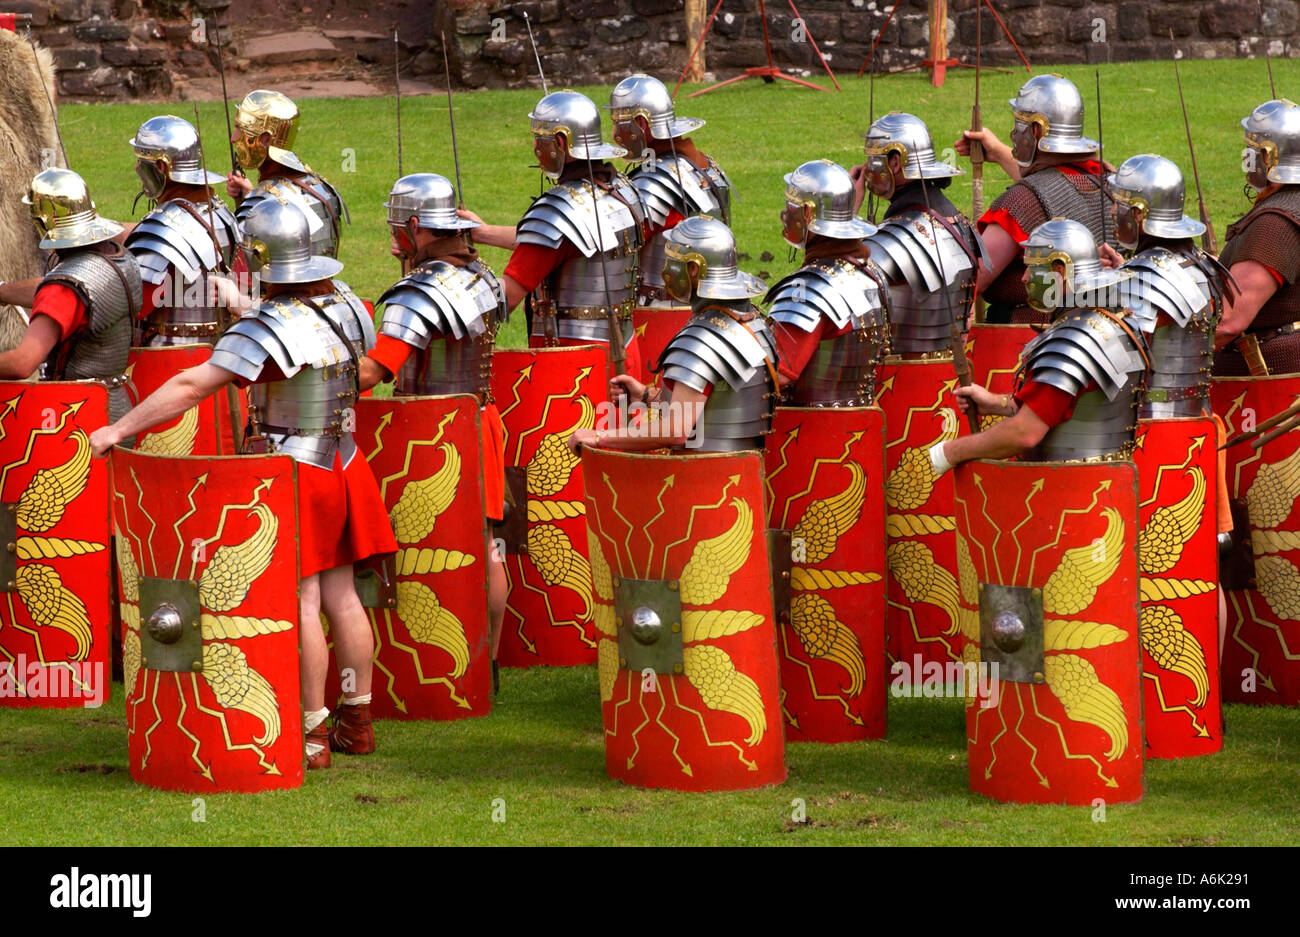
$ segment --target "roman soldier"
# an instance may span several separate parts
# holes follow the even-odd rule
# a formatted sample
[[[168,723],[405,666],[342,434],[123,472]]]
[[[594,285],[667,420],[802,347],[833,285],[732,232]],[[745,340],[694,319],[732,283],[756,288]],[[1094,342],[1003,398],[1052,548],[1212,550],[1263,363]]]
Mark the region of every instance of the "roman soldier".
[[[336,259],[312,254],[311,230],[306,214],[292,202],[269,198],[250,208],[242,224],[241,251],[250,272],[259,276],[263,290],[257,306],[223,333],[208,361],[175,376],[123,418],[93,434],[91,445],[100,457],[129,436],[180,414],[194,402],[233,382],[251,386],[245,450],[286,453],[297,462],[302,676],[306,756],[310,768],[328,767],[331,750],[362,755],[375,749],[369,713],[373,636],[353,585],[354,562],[395,552],[397,548],[378,486],[350,431],[358,387],[359,362],[374,343],[373,320],[347,284],[332,279],[343,267]],[[335,726],[327,730],[324,700],[327,648],[319,614],[327,613],[338,662],[350,672]]]
[[[880,572],[887,562],[884,539],[885,415],[876,405],[877,372],[889,347],[889,291],[885,273],[870,260],[864,239],[877,229],[855,216],[855,191],[850,172],[827,160],[813,160],[785,175],[784,240],[804,250],[804,266],[777,283],[768,293],[769,317],[780,356],[778,369],[786,404],[777,409],[765,452],[770,527],[780,548],[773,548],[784,713],[788,738],[832,742],[884,737],[886,715],[886,584]]]
[[[972,385],[956,390],[961,405],[1010,417],[979,433],[940,442],[930,452],[937,475],[958,464],[954,485],[959,619],[985,689],[967,693],[968,764],[970,789],[1001,801],[1082,804],[1134,801],[1143,796],[1142,673],[1139,660],[1138,472],[1132,461],[1140,386],[1150,360],[1145,339],[1117,298],[1129,271],[1103,270],[1092,233],[1080,222],[1056,219],[1038,226],[1024,246],[1026,296],[1036,310],[1058,318],[1023,350],[1015,398]]]
[[[229,273],[237,253],[240,231],[233,215],[209,188],[223,178],[202,168],[199,136],[191,124],[175,116],[158,116],[143,122],[130,142],[142,187],[141,194],[155,206],[127,237],[126,246],[136,257],[146,287],[135,346],[168,346],[215,340],[227,324],[226,312],[210,303],[205,281],[209,272]]]
[[[564,89],[545,96],[529,115],[535,151],[543,174],[556,183],[534,201],[515,227],[484,225],[471,231],[474,241],[514,251],[501,276],[509,310],[529,295],[530,347],[609,343],[609,317],[612,310],[623,324],[622,340],[626,344],[632,337],[630,322],[638,257],[644,242],[645,211],[636,188],[607,161],[627,154],[621,147],[602,143],[599,109],[582,94]],[[472,221],[482,222],[473,212],[462,212]]]
[[[1198,249],[1192,239],[1204,232],[1204,224],[1183,214],[1185,192],[1183,175],[1175,163],[1152,153],[1128,158],[1108,180],[1116,204],[1115,231],[1122,250],[1134,253],[1123,268],[1134,275],[1126,284],[1126,301],[1138,326],[1149,336],[1151,371],[1140,397],[1137,461],[1142,496],[1140,563],[1142,573],[1164,582],[1216,580],[1216,534],[1232,530],[1222,453],[1215,452],[1224,432],[1210,417],[1210,379],[1214,328],[1233,289],[1230,275],[1213,257]],[[1167,589],[1144,604],[1141,635],[1144,652],[1145,732],[1148,756],[1163,757],[1211,753],[1221,746],[1218,667],[1226,609],[1221,589],[1201,592]]]
[[[959,155],[969,155],[970,139],[980,139],[988,159],[999,164],[1015,182],[992,203],[977,224],[990,261],[980,274],[978,290],[988,303],[987,322],[1046,324],[1050,320],[1028,302],[1022,280],[1025,266],[1020,247],[1037,227],[1050,219],[1066,218],[1085,224],[1098,244],[1105,242],[1114,247],[1113,226],[1108,220],[1110,201],[1105,192],[1098,142],[1083,136],[1084,110],[1082,98],[1074,83],[1055,74],[1032,77],[1009,102],[1015,119],[1008,147],[991,130],[965,131],[955,145]]]
[[[627,175],[643,200],[648,228],[645,244],[640,253],[633,326],[639,337],[644,381],[670,337],[689,319],[690,309],[674,304],[664,290],[661,274],[664,261],[664,233],[685,218],[704,213],[730,224],[730,181],[715,160],[697,148],[688,134],[704,126],[704,119],[676,117],[672,99],[663,83],[650,75],[636,74],[621,81],[611,92],[609,111],[614,124],[613,141],[626,150],[629,161],[636,165]]]
[[[1249,432],[1266,417],[1287,409],[1300,393],[1300,215],[1300,106],[1288,100],[1272,100],[1258,106],[1242,123],[1247,150],[1243,165],[1248,186],[1255,191],[1252,210],[1227,228],[1225,245],[1220,257],[1238,287],[1216,329],[1213,396],[1216,412],[1226,421],[1228,433]],[[1230,608],[1223,660],[1225,701],[1293,705],[1300,701],[1300,669],[1295,660],[1293,635],[1297,618],[1287,598],[1296,593],[1300,554],[1287,548],[1297,528],[1291,518],[1297,494],[1287,480],[1297,458],[1295,433],[1265,438],[1259,450],[1234,446],[1227,451],[1235,515],[1233,552],[1225,564],[1224,584]]]
[[[350,223],[346,205],[337,189],[298,157],[292,150],[299,124],[299,109],[288,97],[276,91],[256,90],[249,93],[237,108],[232,141],[237,162],[244,171],[258,170],[258,182],[255,187],[242,172],[232,171],[227,178],[227,192],[237,202],[236,219],[242,224],[255,205],[268,198],[279,198],[292,202],[307,215],[311,229],[313,255],[337,258],[343,221]]]
[[[19,346],[0,355],[0,380],[23,380],[44,361],[43,379],[52,381],[97,380],[109,388],[109,419],[119,419],[129,407],[123,383],[133,324],[142,306],[142,284],[136,259],[111,240],[122,232],[121,224],[99,217],[83,179],[72,170],[52,168],[35,175],[24,201],[41,238],[40,249],[54,251],[57,262],[40,281],[31,304],[30,320]]]
[[[664,284],[670,296],[692,306],[692,318],[670,342],[662,356],[662,386],[648,386],[626,373],[611,379],[611,393],[625,392],[630,399],[671,408],[668,415],[646,420],[640,431],[577,429],[569,442],[575,450],[582,444],[637,451],[669,447],[715,453],[762,448],[773,417],[773,401],[781,384],[777,370],[778,351],[772,330],[751,301],[766,290],[761,280],[738,269],[735,238],[726,224],[707,216],[695,216],[680,223],[666,234]]]
[[[495,335],[507,317],[505,293],[497,277],[478,255],[466,234],[477,223],[457,216],[454,188],[444,176],[421,172],[397,179],[385,204],[391,236],[391,252],[409,272],[379,298],[384,309],[375,346],[361,361],[361,389],[396,378],[396,395],[472,394],[479,402],[485,509],[489,521],[501,522],[504,515],[504,429],[498,409],[492,401],[489,380]],[[494,689],[498,686],[497,650],[504,616],[507,585],[503,557],[492,556],[488,574],[491,614],[488,637]]]

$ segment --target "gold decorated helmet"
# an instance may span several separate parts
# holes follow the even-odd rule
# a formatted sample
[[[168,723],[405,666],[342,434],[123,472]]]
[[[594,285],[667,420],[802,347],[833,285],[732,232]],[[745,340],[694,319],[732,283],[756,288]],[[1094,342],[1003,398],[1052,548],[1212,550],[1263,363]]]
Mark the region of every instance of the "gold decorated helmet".
[[[299,112],[293,101],[280,92],[256,89],[247,95],[237,108],[235,123],[239,138],[235,143],[236,158],[242,168],[246,170],[258,169],[268,156],[279,162],[285,162],[278,154],[288,154],[296,164],[297,159],[291,152],[297,131]],[[263,133],[270,135],[269,143],[264,144],[261,139]]]
[[[84,181],[76,172],[61,168],[51,168],[41,172],[34,177],[22,202],[28,206],[31,218],[41,238],[40,249],[64,249],[92,245],[112,238],[121,233],[124,228],[115,222],[99,217]]]

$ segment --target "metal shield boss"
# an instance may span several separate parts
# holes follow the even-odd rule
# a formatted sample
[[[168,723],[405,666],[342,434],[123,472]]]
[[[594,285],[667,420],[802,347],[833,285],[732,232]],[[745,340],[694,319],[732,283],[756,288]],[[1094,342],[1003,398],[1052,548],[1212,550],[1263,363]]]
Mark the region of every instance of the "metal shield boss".
[[[583,455],[589,533],[607,773],[613,778],[640,787],[701,791],[751,788],[780,782],[786,777],[779,676],[760,454],[753,452],[734,454],[647,455],[586,448]]]
[[[967,354],[971,364],[973,383],[980,385],[997,395],[1010,394],[1015,390],[1014,376],[1023,348],[1040,333],[1028,325],[976,323],[969,329],[966,346]],[[986,429],[1005,418],[999,415],[981,415],[980,420],[981,429]]]
[[[935,478],[928,452],[931,445],[957,437],[962,423],[951,403],[955,382],[951,358],[908,360],[890,356],[880,368],[876,402],[884,412],[886,432],[884,501],[886,513],[888,592],[887,649],[895,679],[920,685],[925,664],[960,661],[963,638],[958,629],[956,569],[951,474]]]
[[[496,351],[492,361],[491,390],[504,426],[506,470],[506,515],[493,535],[502,543],[510,589],[497,661],[503,666],[572,665],[595,663],[596,652],[581,463],[566,445],[575,429],[598,427],[608,394],[607,347],[599,345]]]
[[[655,375],[651,371],[671,340],[692,317],[691,306],[665,305],[652,307],[638,306],[632,309],[632,328],[640,346],[641,373],[634,375],[642,383],[650,383]]]
[[[251,791],[300,787],[304,768],[300,681],[296,469],[290,456],[166,457],[116,449],[113,454],[113,509],[117,533],[129,765],[133,779],[154,788],[200,792]]]
[[[1139,554],[1141,607],[1139,637],[1142,650],[1145,755],[1154,758],[1172,758],[1214,753],[1222,747],[1222,722],[1218,651],[1218,565],[1216,496],[1218,475],[1217,432],[1214,422],[1206,417],[1139,421],[1134,456],[1139,478]]]
[[[827,742],[880,738],[885,735],[887,671],[885,653],[886,580],[884,485],[884,414],[877,408],[781,408],[777,408],[765,452],[765,468],[781,682],[781,707],[788,739]]]
[[[231,385],[229,390],[224,389],[206,398],[180,416],[138,436],[135,449],[151,454],[170,456],[201,455],[235,455],[233,421],[242,432],[247,413],[246,392]],[[137,405],[179,372],[204,363],[210,356],[213,347],[207,343],[131,349],[128,357],[126,390],[132,406]]]
[[[1288,432],[1257,450],[1245,443],[1226,450],[1226,482],[1233,509],[1233,554],[1221,565],[1228,615],[1222,662],[1222,689],[1224,702],[1295,706],[1300,704],[1300,511],[1296,511],[1300,487],[1300,434]],[[1228,437],[1247,431],[1289,406],[1300,392],[1300,377],[1294,375],[1262,378],[1216,378],[1210,390],[1214,412],[1224,420]]]
[[[479,406],[472,394],[422,397],[363,398],[357,402],[354,438],[378,483],[400,549],[394,558],[357,564],[355,584],[374,631],[376,647],[371,708],[375,718],[449,720],[486,715],[490,708],[490,656],[488,647],[487,570]],[[328,670],[326,698],[330,706],[343,689],[335,661]]]
[[[83,382],[0,382],[0,588],[5,593],[0,609],[0,707],[97,707],[108,699],[111,682],[110,623],[110,575],[111,553],[107,462],[91,458],[89,434],[107,423],[108,397],[103,385]]]
[[[1133,463],[977,462],[964,463],[956,469],[957,564],[963,632],[969,639],[965,672],[969,781],[971,790],[999,801],[1088,805],[1137,801],[1143,794],[1142,698],[1138,640],[1137,473]]]

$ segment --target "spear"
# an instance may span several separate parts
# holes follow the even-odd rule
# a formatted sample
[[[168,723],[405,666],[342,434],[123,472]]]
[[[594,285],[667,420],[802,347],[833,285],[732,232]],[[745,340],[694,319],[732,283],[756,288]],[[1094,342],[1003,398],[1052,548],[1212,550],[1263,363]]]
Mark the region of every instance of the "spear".
[[[1268,72],[1270,87],[1271,99],[1277,99],[1271,65],[1271,58],[1268,52],[1268,48],[1267,39],[1261,35],[1262,46]],[[1261,20],[1261,31],[1262,33],[1263,18],[1262,3],[1257,0],[1257,7]]]
[[[238,392],[233,382],[228,382],[225,386],[226,400],[230,415],[233,448],[236,453],[243,452],[243,431],[244,427],[239,403]],[[201,127],[197,102],[193,102],[196,136],[198,140],[198,151],[204,186],[206,191],[208,174],[206,168],[206,160],[201,134]],[[207,202],[207,207],[209,234],[213,238],[214,246],[218,247],[213,222],[213,210],[210,196]],[[224,267],[224,261],[218,248],[217,257],[218,265]]]
[[[227,135],[232,171],[236,175],[244,175],[237,162],[234,146],[232,129],[229,111],[229,102],[224,67],[223,47],[220,42],[213,42],[212,38],[214,34],[219,35],[218,29],[214,30],[205,19],[205,32],[209,43],[215,47],[217,54],[217,58],[223,97],[223,106],[227,127]]]
[[[983,215],[983,164],[985,160],[982,143],[972,138],[970,142],[969,154],[971,169],[972,199],[972,220],[976,220]],[[977,35],[977,50],[975,74],[975,97],[972,111],[971,132],[979,132],[983,130],[980,91],[982,37],[981,33],[982,11],[977,5],[976,15]]]
[[[447,89],[447,100],[448,104],[451,139],[456,178],[456,186],[458,205],[463,208],[465,204],[462,191],[456,134],[454,120],[454,112],[452,100],[452,89],[447,54],[445,32],[441,34]]]
[[[1218,251],[1217,242],[1211,220],[1202,194],[1197,163],[1178,66],[1177,51],[1175,46],[1173,62],[1184,122],[1191,164],[1196,187],[1200,219],[1205,226],[1205,232],[1202,237],[1202,248],[1209,253],[1217,255]],[[1170,27],[1171,46],[1175,44],[1173,31]]]
[[[554,299],[549,299],[543,307],[538,310],[542,317],[543,334],[546,345],[552,347],[558,344]],[[523,10],[523,16],[525,20],[531,45],[537,65],[543,89],[544,95],[549,95],[547,85],[527,13]],[[615,334],[611,332],[610,338],[612,343]],[[597,210],[596,217],[599,226],[599,214]],[[593,188],[593,207],[595,200],[595,193]],[[604,269],[603,256],[602,256],[602,273]],[[598,227],[597,238],[601,240]],[[608,292],[608,281],[605,286]]]
[[[869,114],[868,135],[871,126],[874,122],[874,81],[875,71],[874,56],[872,56],[870,61],[869,96]],[[867,192],[868,192],[867,215],[869,221],[874,224],[875,220],[875,195],[868,186]]]
[[[1106,234],[1107,208],[1105,192],[1105,171],[1103,134],[1099,68],[1095,68],[1095,78],[1098,130],[1098,173],[1097,180],[1101,215],[1101,242],[1107,242]]]
[[[538,69],[542,85],[544,96],[549,94],[539,55],[531,29],[531,23],[527,12],[523,11],[523,17],[525,21]]]
[[[57,115],[49,89],[45,84],[44,77],[38,75],[42,89],[45,95],[52,119],[57,141],[62,154],[65,168],[70,168],[70,164],[60,130]],[[27,21],[27,37],[33,53],[33,65],[39,71],[39,60],[31,26],[30,17]]]
[[[393,33],[393,39],[395,58],[394,68],[395,80],[395,93],[396,115],[398,177],[403,176],[401,115],[400,59],[400,51],[398,29],[394,24]]]

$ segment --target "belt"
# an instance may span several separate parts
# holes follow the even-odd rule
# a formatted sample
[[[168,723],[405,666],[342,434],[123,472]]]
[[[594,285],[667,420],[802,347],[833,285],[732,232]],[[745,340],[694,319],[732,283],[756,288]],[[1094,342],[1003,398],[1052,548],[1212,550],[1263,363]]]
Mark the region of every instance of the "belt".
[[[1261,346],[1278,338],[1300,333],[1300,322],[1292,322],[1276,328],[1245,333],[1238,337],[1232,344],[1242,355],[1252,376],[1259,377],[1267,377],[1271,373],[1264,358]]]
[[[557,319],[586,320],[604,320],[610,315],[609,307],[601,306],[573,306],[557,309],[555,313]],[[616,311],[620,319],[627,319],[631,317],[634,302],[630,299],[616,305]]]
[[[1160,403],[1175,402],[1199,398],[1205,396],[1207,385],[1203,384],[1197,384],[1178,388],[1148,388],[1145,393],[1145,401],[1149,403]]]
[[[341,423],[322,428],[282,427],[259,422],[259,428],[264,435],[274,435],[308,437],[329,437],[341,439],[349,433],[342,428]]]
[[[149,322],[150,326],[157,334],[165,336],[217,336],[220,327],[218,322],[188,323],[164,322],[157,323]]]

